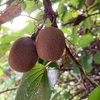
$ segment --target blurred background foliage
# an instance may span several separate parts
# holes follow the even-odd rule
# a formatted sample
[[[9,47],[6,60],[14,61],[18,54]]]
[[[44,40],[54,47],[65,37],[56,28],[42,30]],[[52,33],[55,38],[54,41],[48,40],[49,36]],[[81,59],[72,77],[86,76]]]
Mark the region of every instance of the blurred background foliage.
[[[93,79],[99,84],[100,84],[100,2],[99,0],[95,0],[95,2],[90,6],[86,6],[85,1],[86,0],[51,0],[54,11],[58,14],[57,21],[58,27],[62,30],[64,34],[66,39],[66,43],[74,56],[78,61],[84,68],[88,75]],[[16,18],[12,18],[12,20],[8,21],[7,22],[6,16],[3,17],[6,22],[2,24],[1,23],[1,19],[0,20],[0,24],[1,24],[0,28],[0,92],[0,100],[14,100],[16,93],[18,87],[21,79],[22,79],[22,73],[19,73],[14,71],[9,68],[8,61],[8,57],[11,46],[14,41],[19,38],[23,36],[31,36],[39,25],[41,23],[43,14],[44,14],[43,9],[44,11],[42,0],[13,0],[9,3],[8,0],[0,0],[0,16],[2,16],[2,12],[8,9],[11,5],[15,5],[20,3],[21,7],[21,15],[16,16]],[[64,56],[64,57],[56,62],[53,62],[48,65],[51,70],[50,74],[53,73],[55,75],[50,78],[49,74],[49,80],[50,81],[52,86],[52,82],[56,83],[54,87],[52,87],[51,99],[49,100],[87,100],[89,93],[95,88],[92,86],[87,82],[85,82],[87,88],[85,91],[83,84],[82,85],[80,74],[78,70],[76,65],[73,63],[69,57]],[[47,100],[48,100],[46,96],[45,99],[40,99],[42,91],[41,91],[38,98],[36,95],[34,100]],[[41,59],[40,59],[39,58],[38,63],[44,65],[47,63]],[[96,88],[98,89],[94,91],[94,98],[97,96],[98,91],[100,91],[100,88]],[[45,27],[50,25],[50,21],[48,19],[45,23]],[[11,11],[9,15],[7,15],[11,17],[12,11]],[[99,99],[92,99],[94,100],[100,100],[100,97]],[[48,92],[46,95],[50,94],[49,93],[48,88]],[[4,90],[8,90],[5,93]],[[60,66],[63,64],[63,67]],[[90,96],[90,100],[92,100]]]

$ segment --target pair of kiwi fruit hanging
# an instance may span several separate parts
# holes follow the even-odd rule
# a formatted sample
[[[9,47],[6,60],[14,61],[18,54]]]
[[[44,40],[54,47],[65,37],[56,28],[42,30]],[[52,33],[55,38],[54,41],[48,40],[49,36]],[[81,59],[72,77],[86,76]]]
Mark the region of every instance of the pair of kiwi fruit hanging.
[[[15,41],[11,48],[10,53],[8,59],[9,64],[12,69],[19,72],[26,72],[32,69],[36,63],[39,57],[40,58],[44,60],[51,61],[55,61],[59,59],[63,53],[65,45],[65,40],[63,32],[59,29],[55,27],[54,27],[50,26],[52,27],[47,27],[43,29],[42,28],[38,35],[35,41],[32,38],[28,37],[22,37]]]

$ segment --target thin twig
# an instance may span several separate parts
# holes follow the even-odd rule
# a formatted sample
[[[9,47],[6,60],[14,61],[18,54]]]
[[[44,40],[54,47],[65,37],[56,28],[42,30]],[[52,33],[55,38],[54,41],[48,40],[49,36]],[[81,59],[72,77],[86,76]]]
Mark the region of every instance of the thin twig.
[[[89,17],[93,16],[99,14],[100,14],[100,12],[99,12],[86,16]]]
[[[86,90],[82,89],[78,89],[80,90],[77,90],[75,94],[74,94],[68,99],[71,100],[76,96],[84,92]]]
[[[44,25],[44,19],[39,27],[38,25],[38,27],[32,35],[31,38],[35,41],[37,36],[38,36],[40,30],[41,30]]]
[[[70,67],[66,68],[62,67],[64,68],[59,68],[59,70],[64,72],[65,71],[69,71],[73,69]]]
[[[84,18],[82,20],[82,16],[84,13],[78,16],[78,17],[68,21],[69,22],[67,22],[61,25],[64,26],[65,26],[69,24],[75,24],[75,20],[77,23],[76,19],[80,16],[81,16],[81,21],[78,22],[78,24],[85,20],[86,18],[97,15],[98,14],[100,14],[100,12],[98,12],[87,16],[83,16]],[[78,20],[79,20],[79,19],[78,18]]]
[[[77,80],[81,80],[80,79],[75,73],[71,72],[69,72],[71,75],[72,76]]]
[[[6,90],[0,91],[0,94],[10,91],[15,90],[19,87],[17,86],[18,87],[8,88]]]
[[[42,19],[40,19],[34,18],[28,15],[22,15],[22,14],[19,16],[24,16],[37,21],[42,21]]]

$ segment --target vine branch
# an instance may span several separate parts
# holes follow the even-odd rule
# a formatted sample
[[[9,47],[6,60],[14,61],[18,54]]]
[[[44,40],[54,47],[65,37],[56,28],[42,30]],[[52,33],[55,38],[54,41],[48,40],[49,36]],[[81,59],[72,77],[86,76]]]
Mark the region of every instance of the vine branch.
[[[45,13],[43,17],[43,20],[47,20],[45,19],[49,18],[52,24],[51,26],[56,27],[57,27],[56,19],[57,15],[53,10],[51,4],[50,0],[43,0],[44,10]]]
[[[0,94],[10,91],[15,90],[19,87],[17,86],[18,87],[8,88],[6,90],[0,91]]]
[[[88,80],[93,86],[94,87],[98,86],[100,85],[89,77],[87,75],[83,68],[77,61],[72,54],[67,46],[66,47],[66,51],[73,62],[75,63],[79,70],[82,78],[82,81],[84,85],[85,86],[84,82],[87,78]]]

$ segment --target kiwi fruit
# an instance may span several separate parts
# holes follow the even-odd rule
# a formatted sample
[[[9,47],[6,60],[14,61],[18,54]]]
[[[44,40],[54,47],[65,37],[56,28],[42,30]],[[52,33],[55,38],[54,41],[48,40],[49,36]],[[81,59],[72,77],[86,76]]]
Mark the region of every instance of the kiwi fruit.
[[[85,2],[86,6],[90,6],[96,1],[94,0],[86,0]]]
[[[37,55],[35,42],[29,37],[22,37],[20,38],[14,42],[14,43],[11,48],[8,59],[8,62],[11,68],[16,71],[21,72],[26,72],[32,69],[37,61],[38,59],[38,55]]]
[[[63,53],[65,45],[65,40],[63,32],[59,29],[55,27],[50,26],[52,27],[47,27],[43,29],[40,31],[38,36],[36,40],[36,49],[39,57],[44,60],[51,61],[55,61],[59,59]]]

